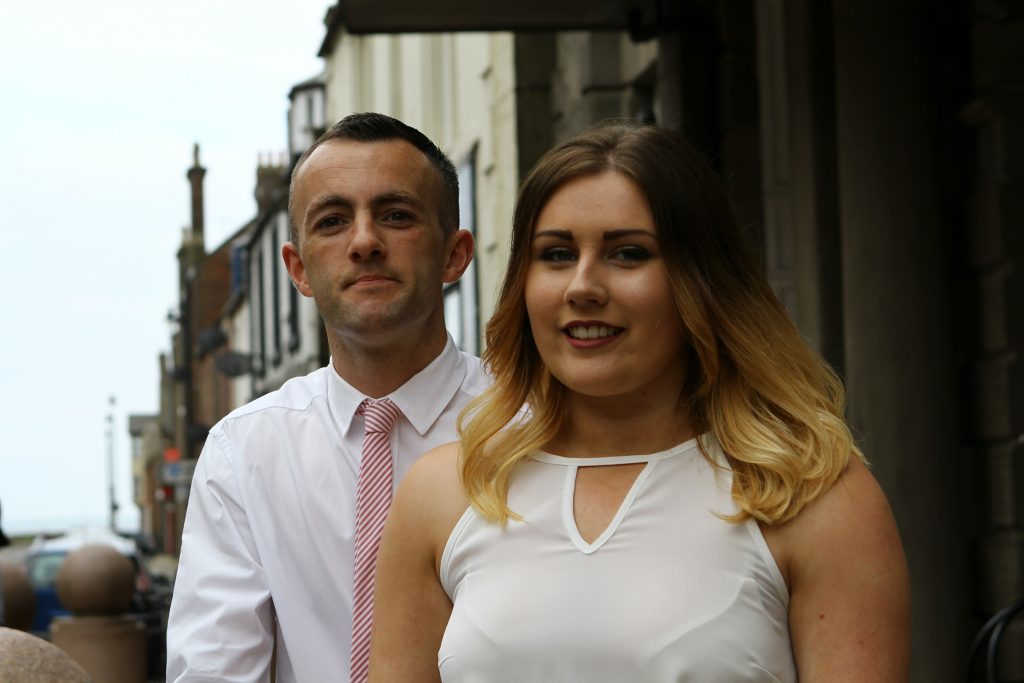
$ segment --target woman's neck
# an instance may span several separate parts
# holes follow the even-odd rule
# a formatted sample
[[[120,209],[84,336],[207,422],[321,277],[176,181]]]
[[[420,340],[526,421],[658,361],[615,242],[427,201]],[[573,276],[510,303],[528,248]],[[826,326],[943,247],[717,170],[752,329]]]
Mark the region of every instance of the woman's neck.
[[[622,397],[597,397],[583,396],[569,392],[566,403],[566,417],[559,435],[545,448],[553,453],[570,457],[591,457],[633,454],[647,454],[666,450],[695,436],[685,405],[678,401],[636,399],[624,401]]]

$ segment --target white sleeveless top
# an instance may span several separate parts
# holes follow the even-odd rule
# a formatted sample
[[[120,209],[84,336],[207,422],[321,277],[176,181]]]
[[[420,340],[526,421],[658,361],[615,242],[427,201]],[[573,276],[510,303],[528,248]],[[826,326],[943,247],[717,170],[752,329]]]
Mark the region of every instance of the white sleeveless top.
[[[788,590],[755,521],[731,525],[713,514],[736,512],[730,493],[731,472],[714,469],[701,454],[695,439],[664,452],[648,455],[570,459],[541,452],[517,468],[509,494],[509,507],[524,518],[502,527],[486,522],[470,507],[452,531],[442,556],[440,579],[454,606],[439,652],[439,669],[444,683],[603,682],[789,682],[797,679],[788,630]],[[576,528],[572,507],[578,467],[646,463],[607,529],[591,544],[585,542]],[[725,462],[715,445],[708,452]]]

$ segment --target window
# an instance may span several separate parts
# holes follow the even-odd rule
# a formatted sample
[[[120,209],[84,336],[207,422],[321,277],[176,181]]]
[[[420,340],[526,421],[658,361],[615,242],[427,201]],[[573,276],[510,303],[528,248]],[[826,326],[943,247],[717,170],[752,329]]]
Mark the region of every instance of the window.
[[[478,354],[479,345],[476,264],[475,258],[459,281],[446,285],[444,289],[444,309],[447,328],[457,346],[468,353]],[[475,234],[476,213],[475,178],[475,149],[456,165],[459,182],[459,207],[461,227]]]
[[[251,297],[250,303],[253,346],[254,377],[264,377],[266,370],[266,334],[264,298],[265,294],[264,255],[258,245],[250,253],[256,264],[256,271],[253,275],[255,281],[254,286],[250,287]]]

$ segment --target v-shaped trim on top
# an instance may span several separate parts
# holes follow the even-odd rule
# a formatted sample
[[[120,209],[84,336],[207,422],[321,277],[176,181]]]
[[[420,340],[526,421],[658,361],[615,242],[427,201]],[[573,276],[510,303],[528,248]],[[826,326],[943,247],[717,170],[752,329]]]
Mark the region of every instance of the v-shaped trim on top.
[[[562,511],[563,522],[566,530],[574,545],[583,553],[588,555],[597,551],[612,537],[626,515],[644,483],[656,465],[657,459],[652,459],[647,461],[643,469],[639,472],[611,521],[601,534],[591,543],[586,542],[580,533],[575,519],[574,502],[577,474],[580,466],[591,466],[597,463],[589,462],[582,465],[569,464],[566,468],[563,490]],[[610,462],[605,466],[613,466],[627,463],[614,463]]]

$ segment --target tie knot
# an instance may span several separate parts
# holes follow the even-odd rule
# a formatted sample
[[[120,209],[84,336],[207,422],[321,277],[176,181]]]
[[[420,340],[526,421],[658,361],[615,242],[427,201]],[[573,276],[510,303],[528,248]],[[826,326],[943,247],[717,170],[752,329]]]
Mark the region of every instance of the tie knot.
[[[364,416],[366,425],[365,429],[366,433],[389,433],[400,411],[396,404],[389,399],[385,398],[380,400],[365,399],[358,408],[357,413]]]

